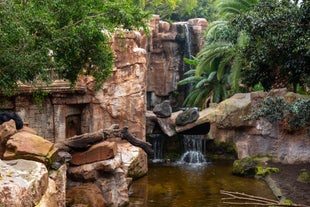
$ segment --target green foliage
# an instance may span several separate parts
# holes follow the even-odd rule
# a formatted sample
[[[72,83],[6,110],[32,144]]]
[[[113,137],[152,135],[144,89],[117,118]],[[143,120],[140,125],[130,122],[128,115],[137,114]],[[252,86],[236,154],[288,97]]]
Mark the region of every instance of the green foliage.
[[[269,122],[273,123],[276,121],[287,121],[290,126],[294,129],[302,128],[310,125],[310,99],[297,99],[295,102],[291,103],[286,102],[283,97],[267,97],[259,104],[253,109],[251,114],[249,115],[248,119],[257,119],[261,117],[266,118]]]
[[[256,166],[257,172],[256,170],[256,175],[259,176],[265,177],[267,175],[271,173],[276,173],[280,171],[279,168],[265,167],[260,166]]]
[[[274,123],[275,121],[279,121],[284,120],[285,117],[289,114],[290,108],[288,103],[284,101],[284,97],[275,97],[277,98],[271,97],[267,97],[261,103],[257,105],[253,111],[249,116],[249,119],[257,119],[260,117],[267,119],[270,123]]]
[[[309,44],[310,38],[309,28],[310,14],[310,1],[302,1],[299,5],[294,2],[286,0],[282,1],[276,0],[261,0],[251,11],[243,13],[232,19],[231,24],[238,30],[242,30],[246,32],[249,38],[249,43],[242,52],[246,60],[249,64],[242,70],[246,75],[244,81],[248,86],[253,86],[259,82],[262,83],[265,89],[269,90],[277,80],[275,78],[281,78],[286,81],[287,85],[292,84],[295,91],[297,84],[305,85],[307,77],[310,75],[310,48]]]
[[[127,1],[123,0],[112,0],[103,2],[96,0],[65,1],[59,0],[44,1],[40,0],[36,1],[15,1],[1,0],[0,15],[1,22],[0,27],[0,89],[9,95],[17,86],[17,81],[36,84],[38,82],[49,83],[51,80],[46,69],[52,69],[56,71],[64,78],[70,80],[73,85],[80,74],[89,74],[95,77],[99,88],[111,72],[113,63],[113,53],[110,46],[109,32],[113,32],[116,27],[120,27],[127,29],[146,28],[146,19],[149,15],[141,9]]]
[[[310,124],[310,99],[298,99],[293,103],[291,104],[290,108],[290,112],[291,116],[288,122],[290,126],[296,129],[304,127]]]
[[[205,18],[209,21],[213,21],[215,19],[217,12],[213,2],[216,0],[157,0],[153,1],[149,0],[139,0],[140,4],[148,10],[155,14],[160,15],[161,19],[168,21],[187,21],[188,19],[200,17],[201,18]]]
[[[202,109],[206,107],[209,100],[217,103],[226,98],[227,96],[226,84],[227,82],[227,75],[223,75],[219,81],[217,78],[217,71],[214,70],[214,67],[210,66],[211,67],[204,67],[202,72],[197,75],[197,68],[189,71],[184,75],[188,75],[188,77],[178,82],[178,85],[183,85],[190,84],[191,88],[189,94],[184,101],[183,105],[186,106],[192,107],[196,106]],[[195,58],[193,60],[185,59],[183,60],[196,68],[199,64],[199,59]]]
[[[43,108],[44,100],[49,94],[50,96],[50,92],[42,90],[43,89],[38,89],[36,90],[32,93],[32,96],[35,104],[39,106],[40,110],[40,112]]]
[[[259,83],[258,83],[255,85],[254,85],[252,90],[255,91],[264,91],[264,88],[262,84],[261,83],[260,81]]]

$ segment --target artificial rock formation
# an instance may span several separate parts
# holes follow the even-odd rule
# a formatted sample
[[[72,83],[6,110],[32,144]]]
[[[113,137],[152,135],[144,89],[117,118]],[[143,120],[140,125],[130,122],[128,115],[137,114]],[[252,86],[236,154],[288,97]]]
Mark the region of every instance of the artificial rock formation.
[[[172,113],[171,117],[165,118],[158,118],[151,112],[147,113],[148,124],[148,133],[152,132],[152,128],[155,126],[154,122],[157,122],[163,132],[170,137],[189,130],[197,126],[200,126],[206,123],[210,123],[210,130],[207,136],[209,139],[213,139],[217,142],[222,142],[233,143],[239,159],[255,156],[268,156],[274,161],[291,164],[294,163],[307,163],[310,159],[310,139],[306,128],[293,132],[288,132],[285,125],[278,122],[271,123],[262,118],[258,120],[248,120],[247,117],[255,105],[264,99],[268,95],[264,92],[252,92],[254,93],[236,94],[216,105],[210,107],[199,112],[199,117],[195,122],[182,126],[176,126],[176,117],[180,112],[176,112]],[[285,89],[271,91],[268,96],[282,96],[291,101],[298,98],[298,94],[288,93]]]
[[[18,132],[11,136],[7,142],[6,145],[6,150],[3,156],[4,159],[13,159],[22,158],[41,162],[45,164],[49,164],[49,163],[53,162],[53,160],[57,150],[58,149],[54,147],[54,144],[50,142],[39,136],[27,132],[21,131],[23,132]]]
[[[203,46],[203,34],[208,24],[206,20],[201,18],[191,19],[186,22],[169,23],[164,21],[161,21],[159,15],[153,15],[152,21],[150,23],[151,33],[146,50],[148,55],[147,84],[147,91],[149,95],[148,103],[150,107],[160,103],[168,97],[171,99],[178,99],[178,97],[172,97],[174,92],[178,90],[177,82],[183,79],[187,67],[184,63],[183,58],[189,58],[193,55],[197,54]],[[180,97],[180,100],[172,100],[172,105],[180,105],[185,97]],[[179,95],[184,96],[183,91],[179,90]]]
[[[8,161],[4,161],[0,160],[0,203],[4,206],[17,206],[21,207],[38,206],[61,207],[65,207],[64,198],[65,191],[58,191],[60,190],[64,190],[65,182],[58,183],[57,179],[55,180],[49,178],[49,174],[45,165],[41,163],[28,160],[18,159],[16,160]]]

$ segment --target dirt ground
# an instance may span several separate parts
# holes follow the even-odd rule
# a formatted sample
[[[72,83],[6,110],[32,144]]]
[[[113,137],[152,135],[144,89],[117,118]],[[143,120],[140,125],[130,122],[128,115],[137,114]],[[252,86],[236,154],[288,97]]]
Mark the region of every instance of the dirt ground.
[[[309,173],[310,171],[310,162],[309,164],[305,164],[287,165],[275,163],[269,163],[268,166],[280,168],[280,172],[271,174],[271,178],[275,181],[277,187],[281,190],[282,194],[285,198],[290,200],[297,204],[302,204],[310,206],[310,183],[307,184],[305,183],[298,182],[297,179],[299,175],[301,169],[306,169]]]

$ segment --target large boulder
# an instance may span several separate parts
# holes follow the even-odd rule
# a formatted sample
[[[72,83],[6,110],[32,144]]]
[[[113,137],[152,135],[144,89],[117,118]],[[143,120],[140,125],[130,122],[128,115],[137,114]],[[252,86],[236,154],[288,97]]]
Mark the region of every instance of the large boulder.
[[[136,179],[143,176],[147,173],[148,169],[147,168],[147,157],[142,149],[134,146],[127,142],[123,142],[118,144],[119,150],[121,151],[122,157],[122,165],[121,167],[126,175],[134,179]]]
[[[44,164],[38,162],[27,160],[17,159],[19,160],[5,161],[0,160],[0,203],[4,206],[13,206],[24,207],[35,206],[40,201],[48,186],[49,181],[47,169]]]
[[[93,163],[85,164],[78,166],[71,166],[68,170],[68,174],[73,180],[82,181],[93,181],[97,179],[101,171],[102,172],[106,172],[111,173],[121,166],[122,161],[120,153],[119,153],[112,159],[94,162]]]
[[[153,110],[154,114],[158,117],[161,118],[165,118],[170,117],[172,112],[172,108],[170,104],[170,101],[168,100],[166,100],[161,103],[156,105],[155,106]]]
[[[101,193],[101,191],[95,184],[87,183],[86,184],[80,185],[72,188],[67,191],[67,202],[66,200],[67,205],[71,206],[76,205],[85,205],[89,207],[104,207],[106,206],[106,202]]]
[[[11,121],[4,122],[4,123],[0,125],[0,159],[4,158],[3,157],[3,154],[5,151],[7,141],[11,135],[12,136],[15,132],[16,134],[16,128],[14,120],[9,120]]]
[[[98,161],[107,160],[115,157],[117,153],[117,144],[114,142],[101,142],[99,143],[94,145],[87,150],[88,151],[73,154],[70,163],[74,165],[81,165],[91,163]]]
[[[24,159],[32,160],[44,163],[44,164],[48,165],[52,163],[57,150],[52,142],[48,141],[41,137],[24,131],[23,131],[16,133],[10,137],[6,144],[6,150],[3,156],[3,159],[9,160],[21,158]]]
[[[199,113],[197,108],[190,108],[186,110],[179,114],[178,115],[176,118],[175,124],[178,126],[183,126],[188,124],[191,123],[195,122],[199,117]]]
[[[247,157],[240,160],[235,160],[233,164],[232,174],[245,177],[254,177],[256,174],[257,170],[256,166],[257,164],[251,157]]]

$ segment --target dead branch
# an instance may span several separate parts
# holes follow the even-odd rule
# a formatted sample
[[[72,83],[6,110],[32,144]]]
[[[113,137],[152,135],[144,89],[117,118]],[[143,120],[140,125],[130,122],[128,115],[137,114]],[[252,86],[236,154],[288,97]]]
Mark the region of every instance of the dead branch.
[[[126,140],[133,145],[142,148],[148,155],[148,156],[152,157],[154,156],[154,152],[150,143],[142,141],[136,138],[128,131],[128,127],[124,127],[121,131],[121,137]]]
[[[279,201],[266,198],[257,196],[249,195],[244,193],[221,190],[220,192],[221,194],[229,196],[230,197],[222,198],[224,204],[237,205],[251,205],[270,206],[274,206],[283,207],[287,206],[304,207],[309,207],[309,206],[301,204],[286,204],[282,203]],[[230,201],[225,201],[227,200],[235,200],[240,202]]]

